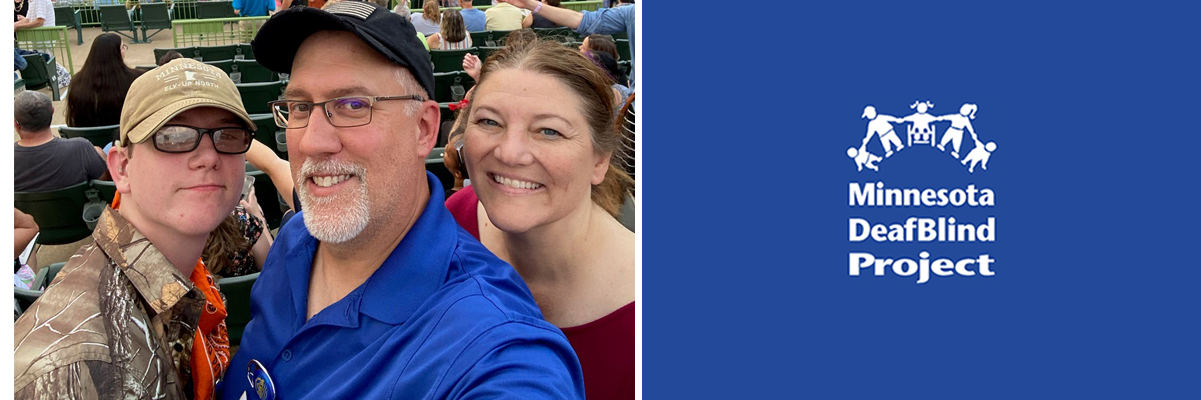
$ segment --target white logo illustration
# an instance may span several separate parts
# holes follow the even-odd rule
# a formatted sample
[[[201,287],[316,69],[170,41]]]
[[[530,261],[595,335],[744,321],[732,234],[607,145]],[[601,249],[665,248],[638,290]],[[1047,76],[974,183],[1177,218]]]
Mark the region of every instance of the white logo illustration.
[[[847,149],[847,154],[855,163],[860,172],[865,167],[876,171],[880,171],[876,163],[907,147],[911,147],[915,144],[927,144],[934,148],[936,141],[937,122],[950,122],[950,126],[944,132],[936,147],[941,151],[946,153],[946,145],[951,143],[950,155],[959,161],[964,129],[971,134],[974,145],[968,154],[961,160],[961,164],[968,165],[969,173],[974,173],[974,169],[977,164],[987,171],[987,162],[997,147],[995,142],[982,143],[972,124],[978,109],[976,104],[966,103],[961,106],[959,113],[936,116],[927,113],[935,105],[929,101],[917,101],[908,107],[917,111],[902,118],[878,113],[875,107],[870,105],[866,106],[861,117],[868,119],[867,133],[859,147],[851,147]],[[885,153],[883,157],[871,153],[868,149],[868,143],[877,135]],[[907,124],[907,143],[903,145],[892,124]]]

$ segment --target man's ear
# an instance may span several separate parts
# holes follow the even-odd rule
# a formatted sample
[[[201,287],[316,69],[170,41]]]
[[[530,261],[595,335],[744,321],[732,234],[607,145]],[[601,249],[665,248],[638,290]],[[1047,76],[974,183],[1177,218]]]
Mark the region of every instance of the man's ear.
[[[429,155],[437,141],[440,125],[440,110],[437,102],[430,100],[423,102],[421,110],[418,114],[420,118],[418,125],[417,136],[418,153],[423,159]]]
[[[129,148],[114,146],[108,154],[107,161],[108,169],[119,193],[126,194],[130,193],[130,186],[128,178],[128,167],[131,160],[128,155]]]

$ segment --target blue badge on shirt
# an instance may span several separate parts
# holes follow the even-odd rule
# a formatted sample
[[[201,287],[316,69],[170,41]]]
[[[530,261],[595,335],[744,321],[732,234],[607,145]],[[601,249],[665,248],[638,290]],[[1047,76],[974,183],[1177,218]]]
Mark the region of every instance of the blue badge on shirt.
[[[259,361],[252,359],[248,364],[248,379],[255,392],[260,400],[272,400],[276,399],[276,393],[273,382],[267,370]]]

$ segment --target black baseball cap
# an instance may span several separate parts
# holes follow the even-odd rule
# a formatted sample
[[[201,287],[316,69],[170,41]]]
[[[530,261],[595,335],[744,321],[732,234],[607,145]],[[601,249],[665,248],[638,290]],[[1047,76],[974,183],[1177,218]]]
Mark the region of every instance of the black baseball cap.
[[[257,62],[270,70],[282,73],[290,73],[295,55],[301,44],[312,34],[327,30],[348,31],[359,37],[369,46],[391,61],[407,68],[431,98],[434,92],[433,69],[429,54],[418,38],[415,28],[408,20],[372,2],[353,0],[344,0],[329,6],[325,10],[309,7],[292,7],[276,14],[267,20],[251,43]]]

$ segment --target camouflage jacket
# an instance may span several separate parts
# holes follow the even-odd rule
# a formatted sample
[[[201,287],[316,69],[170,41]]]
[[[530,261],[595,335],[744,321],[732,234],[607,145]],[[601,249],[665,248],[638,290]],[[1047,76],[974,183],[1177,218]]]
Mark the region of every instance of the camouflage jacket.
[[[191,397],[190,357],[197,324],[205,302],[205,296],[141,234],[117,212],[108,207],[102,215],[92,236],[93,242],[81,247],[58,274],[50,288],[15,322],[15,399],[106,399],[129,398],[179,399]]]

